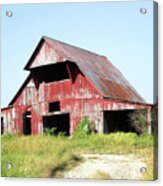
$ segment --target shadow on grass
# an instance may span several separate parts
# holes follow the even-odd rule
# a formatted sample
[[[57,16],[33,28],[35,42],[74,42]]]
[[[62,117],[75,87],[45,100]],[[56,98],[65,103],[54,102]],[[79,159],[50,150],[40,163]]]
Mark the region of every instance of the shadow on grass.
[[[53,168],[51,169],[50,173],[50,177],[55,177],[57,178],[65,176],[62,174],[66,171],[69,171],[70,170],[76,166],[81,162],[82,162],[83,159],[82,158],[75,155],[72,155],[70,159],[67,161],[59,164]]]

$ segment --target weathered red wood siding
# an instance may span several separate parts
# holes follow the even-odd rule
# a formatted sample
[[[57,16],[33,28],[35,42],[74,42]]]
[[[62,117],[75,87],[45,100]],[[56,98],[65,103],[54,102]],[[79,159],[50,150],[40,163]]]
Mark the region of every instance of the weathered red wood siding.
[[[70,134],[72,134],[76,127],[79,122],[83,119],[85,115],[88,115],[91,121],[95,124],[96,128],[99,132],[103,132],[103,111],[110,110],[138,109],[144,108],[144,105],[129,103],[110,101],[112,100],[104,100],[102,96],[99,92],[83,74],[77,68],[72,70],[76,76],[74,82],[70,79],[51,83],[45,84],[46,83],[41,83],[37,90],[35,86],[33,80],[29,81],[20,94],[13,105],[13,108],[10,108],[2,110],[2,116],[4,116],[4,123],[8,123],[4,125],[5,131],[13,132],[18,131],[22,134],[22,127],[23,123],[22,116],[25,111],[31,111],[32,119],[31,117],[32,129],[32,135],[44,132],[43,131],[43,125],[42,116],[49,114],[48,107],[49,102],[60,101],[61,112],[66,112],[70,114]]]
[[[14,102],[11,108],[2,109],[2,117],[4,117],[5,130],[13,133],[18,130],[22,135],[22,129],[23,123],[22,116],[25,111],[31,111],[32,134],[34,135],[43,132],[43,123],[42,119],[43,115],[47,115],[49,113],[48,108],[49,102],[60,101],[61,108],[60,112],[66,112],[70,114],[70,134],[72,134],[76,127],[78,123],[82,120],[85,115],[88,115],[91,121],[95,124],[96,128],[99,132],[103,132],[103,111],[110,110],[137,109],[148,108],[148,106],[137,104],[113,101],[114,100],[105,100],[102,95],[97,89],[93,83],[86,77],[74,63],[65,61],[67,65],[67,69],[69,73],[70,79],[66,80],[49,83],[45,84],[43,81],[36,89],[36,84],[35,80],[31,79],[25,85],[17,98]],[[54,64],[60,61],[64,61],[64,57],[53,50],[51,46],[47,43],[43,43],[36,55],[34,61],[32,65],[33,68],[37,67],[42,66],[41,68],[48,63]],[[92,68],[91,63],[89,68]]]

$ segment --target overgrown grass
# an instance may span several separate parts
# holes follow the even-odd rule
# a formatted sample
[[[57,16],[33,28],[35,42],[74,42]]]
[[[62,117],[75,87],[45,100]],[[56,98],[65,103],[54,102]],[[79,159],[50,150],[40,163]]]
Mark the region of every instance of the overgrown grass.
[[[155,167],[154,162],[155,164],[154,159],[154,153],[153,149],[154,151],[153,147],[148,148],[150,147],[146,148],[140,149],[136,149],[134,153],[136,156],[144,159],[146,164],[147,164],[147,168],[145,173],[143,173],[143,175],[142,180],[146,180],[151,181],[155,179],[154,174],[155,176],[154,170],[155,172],[154,167]]]
[[[79,154],[85,153],[126,154],[132,153],[142,157],[147,157],[147,167],[149,164],[149,169],[152,169],[153,164],[151,164],[152,160],[153,148],[153,137],[148,135],[138,136],[133,133],[113,133],[108,135],[100,134],[95,134],[89,135],[83,138],[69,138],[61,136],[57,137],[52,136],[48,135],[42,135],[23,137],[5,135],[1,137],[2,141],[2,176],[23,177],[62,177],[64,172],[69,170],[73,167],[79,164],[82,160]],[[7,163],[12,163],[12,169],[8,170],[6,167]],[[144,179],[152,179],[152,172]]]

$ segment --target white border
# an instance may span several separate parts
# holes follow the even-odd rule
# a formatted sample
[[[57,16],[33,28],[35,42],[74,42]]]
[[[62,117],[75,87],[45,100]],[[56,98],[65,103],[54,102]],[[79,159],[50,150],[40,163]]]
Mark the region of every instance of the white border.
[[[162,168],[163,166],[162,155],[161,143],[159,143],[159,180],[155,181],[156,182],[136,181],[117,181],[115,180],[111,181],[81,180],[74,180],[46,179],[41,179],[43,178],[38,179],[34,179],[16,178],[0,178],[0,185],[5,186],[9,185],[16,186],[28,185],[33,186],[37,185],[41,186],[45,185],[52,186],[50,185],[61,186],[65,185],[68,186],[75,186],[77,185],[82,186],[83,184],[86,186],[95,186],[100,184],[101,185],[112,185],[119,184],[123,186],[130,185],[159,185],[163,185],[163,179],[161,178]],[[163,102],[162,98],[163,92],[163,90],[161,84],[161,80],[163,80],[163,72],[161,75],[161,72],[163,68],[163,64],[161,63],[163,60],[163,52],[160,51],[163,49],[163,38],[161,34],[162,32],[163,34],[163,20],[162,22],[163,14],[163,1],[161,0],[157,0],[157,1],[159,5],[159,141],[163,142],[163,137],[162,133],[163,131],[163,127],[162,126],[163,122],[162,117],[163,119],[163,114],[161,114]],[[45,3],[64,2],[88,2],[88,0],[0,0],[0,4],[8,4],[29,3]],[[89,2],[95,2],[95,0],[89,0]],[[107,1],[105,0],[97,0],[100,1]],[[111,0],[114,1],[118,1],[116,0]],[[120,1],[124,1],[122,0],[117,0]]]

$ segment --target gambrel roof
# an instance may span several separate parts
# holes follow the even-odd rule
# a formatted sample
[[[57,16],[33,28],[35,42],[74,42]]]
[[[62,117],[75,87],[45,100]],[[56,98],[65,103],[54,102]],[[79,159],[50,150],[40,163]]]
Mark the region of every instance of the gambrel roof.
[[[27,70],[45,65],[49,65],[49,64],[69,61],[74,62],[85,76],[90,79],[90,80],[94,85],[102,94],[103,96],[108,98],[109,99],[113,99],[130,101],[133,102],[144,103],[144,100],[142,98],[131,85],[122,74],[105,56],[99,55],[89,51],[70,45],[54,39],[47,37],[42,37],[36,49],[25,67],[26,71]],[[54,52],[53,60],[46,61],[39,63],[36,64],[34,61],[41,48],[46,43],[50,47],[51,47]]]

